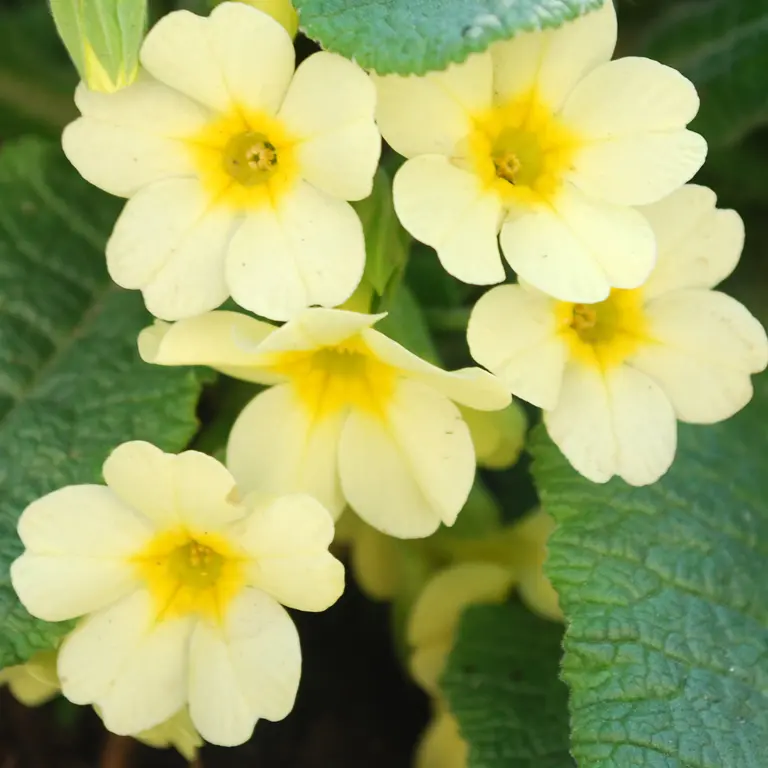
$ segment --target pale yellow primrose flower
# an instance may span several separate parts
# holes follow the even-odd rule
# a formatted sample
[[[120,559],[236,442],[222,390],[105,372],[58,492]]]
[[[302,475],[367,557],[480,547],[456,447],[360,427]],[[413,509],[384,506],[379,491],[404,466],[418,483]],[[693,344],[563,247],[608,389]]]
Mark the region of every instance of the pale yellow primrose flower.
[[[473,358],[498,374],[514,394],[544,409],[544,421],[552,439],[575,468],[593,482],[605,482],[616,474],[633,486],[654,483],[670,466],[676,450],[676,420],[704,425],[726,419],[742,408],[752,397],[750,375],[763,370],[768,362],[768,341],[763,327],[738,301],[711,289],[732,272],[739,258],[743,242],[743,223],[733,210],[717,210],[715,194],[706,188],[689,184],[662,201],[644,209],[659,244],[659,262],[644,286],[634,290],[614,290],[606,301],[591,305],[556,301],[528,285],[507,285],[491,289],[476,305],[469,321],[468,340]]]
[[[307,492],[319,500],[337,517],[348,503],[365,522],[385,533],[401,538],[427,537],[442,523],[452,525],[468,496],[475,473],[475,455],[469,431],[453,401],[478,409],[489,410],[505,408],[511,400],[504,386],[487,372],[474,367],[448,373],[426,362],[371,327],[384,316],[317,308],[305,310],[280,328],[234,312],[215,312],[169,325],[160,323],[143,331],[139,339],[140,355],[148,362],[166,365],[203,364],[238,378],[275,386],[260,394],[243,410],[232,429],[227,450],[227,464],[245,492],[255,487],[274,493]]]
[[[375,89],[368,76],[352,62],[326,52],[313,54],[294,71],[294,49],[287,31],[267,14],[241,3],[223,3],[205,19],[183,10],[166,15],[148,34],[141,51],[142,72],[136,84],[115,94],[97,94],[80,85],[75,100],[83,115],[64,130],[63,145],[68,158],[88,181],[115,195],[129,198],[107,245],[107,262],[111,278],[122,287],[142,290],[148,309],[156,316],[173,321],[217,308],[230,294],[236,302],[262,316],[282,321],[308,305],[336,306],[352,294],[364,273],[365,251],[362,225],[348,201],[368,197],[380,154],[380,137],[373,120]]]
[[[494,563],[482,562],[465,562],[447,568],[437,573],[425,586],[412,608],[407,627],[407,640],[412,649],[410,668],[412,676],[425,691],[433,695],[439,695],[439,682],[454,642],[455,633],[463,611],[470,605],[500,603],[506,599],[516,580],[514,570]]]
[[[652,204],[687,181],[701,166],[707,153],[705,140],[684,128],[697,113],[699,102],[694,86],[675,70],[649,59],[632,57],[610,61],[616,40],[616,19],[612,1],[607,0],[602,8],[555,29],[520,34],[443,71],[420,77],[376,77],[378,93],[377,121],[384,137],[396,151],[408,158],[394,180],[394,204],[400,220],[413,236],[436,249],[445,270],[466,283],[487,284],[505,280],[496,234],[506,259],[520,277],[550,295],[566,301],[595,302],[607,298],[611,287],[634,288],[641,284],[653,267],[656,252],[653,235],[645,219],[630,206]]]
[[[59,694],[60,687],[56,671],[56,651],[45,651],[37,653],[26,663],[5,668],[0,671],[0,685],[7,684],[12,695],[20,702],[26,706],[33,707],[46,703]]]
[[[293,39],[298,31],[298,15],[292,3],[288,0],[236,0],[253,7],[269,15],[281,24]]]
[[[105,485],[69,485],[30,504],[19,519],[19,534],[27,550],[11,565],[12,584],[30,614],[49,622],[85,617],[59,648],[58,671],[63,695],[72,702],[97,706],[108,730],[121,735],[139,734],[164,722],[189,703],[192,724],[207,741],[233,746],[248,740],[258,719],[281,720],[292,710],[302,662],[298,634],[283,605],[307,611],[322,611],[336,601],[344,588],[343,566],[326,551],[333,537],[332,518],[314,498],[298,495],[240,502],[232,475],[212,457],[192,451],[172,456],[144,442],[128,442],[117,448],[104,463]]]
[[[517,461],[524,447],[528,424],[526,415],[519,402],[513,401],[505,410],[490,412],[463,407],[460,408],[465,421],[469,427],[475,450],[478,465],[485,468],[499,470],[513,466]]]

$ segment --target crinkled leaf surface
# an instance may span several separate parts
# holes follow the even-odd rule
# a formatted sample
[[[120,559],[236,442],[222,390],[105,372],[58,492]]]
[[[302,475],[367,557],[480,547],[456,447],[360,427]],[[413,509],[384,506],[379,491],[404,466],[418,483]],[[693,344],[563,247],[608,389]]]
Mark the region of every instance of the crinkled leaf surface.
[[[49,648],[67,628],[66,624],[49,624],[32,619],[17,601],[9,580],[8,567],[22,549],[16,533],[17,518],[28,502],[66,484],[101,481],[101,463],[116,445],[130,439],[145,439],[168,451],[183,449],[197,429],[195,410],[202,383],[197,370],[160,368],[142,363],[136,351],[136,333],[150,321],[139,294],[114,288],[105,271],[104,245],[120,204],[84,183],[56,149],[30,140],[5,146],[0,154],[0,668],[24,660],[36,650]]]
[[[457,638],[441,683],[451,710],[458,719],[462,734],[469,744],[468,768],[573,768],[574,764],[568,752],[568,731],[567,688],[557,676],[561,654],[562,626],[535,616],[517,602],[503,605],[470,607],[461,618]]]
[[[701,132],[712,145],[733,144],[756,126],[768,122],[768,91],[765,86],[765,74],[768,69],[768,0],[696,0],[685,3],[672,3],[649,30],[643,52],[678,69],[695,83],[702,99],[700,112],[692,127]]]
[[[353,59],[363,67],[380,73],[423,74],[428,71],[443,69],[450,63],[463,61],[471,53],[485,50],[495,40],[511,38],[519,32],[557,26],[601,5],[604,0],[293,0],[300,14],[300,24],[303,31],[327,49]]]
[[[768,446],[768,375],[757,378],[755,400],[735,418],[714,426],[680,426],[678,456],[671,470],[660,482],[645,488],[631,488],[616,479],[601,487],[577,475],[542,431],[533,442],[534,472],[542,503],[559,524],[550,541],[546,570],[559,593],[567,620],[563,676],[571,690],[572,750],[580,768],[764,768],[768,763],[768,591],[765,584],[768,559],[768,475],[764,470]]]

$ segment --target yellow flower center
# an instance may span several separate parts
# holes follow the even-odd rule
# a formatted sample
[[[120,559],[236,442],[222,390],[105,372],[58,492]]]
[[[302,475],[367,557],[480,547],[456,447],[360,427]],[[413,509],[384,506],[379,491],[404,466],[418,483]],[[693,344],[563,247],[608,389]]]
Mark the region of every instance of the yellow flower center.
[[[198,174],[211,199],[211,204],[224,205],[239,211],[266,206],[274,206],[283,195],[293,187],[299,177],[295,143],[278,120],[265,114],[248,114],[237,112],[212,122],[197,135],[187,141]]]
[[[614,289],[605,301],[594,304],[557,302],[558,331],[567,339],[573,358],[584,363],[604,368],[620,365],[642,344],[650,341],[647,331],[647,323],[643,307],[642,291],[638,289],[632,290]]]
[[[132,558],[132,562],[155,600],[158,616],[164,618],[195,614],[220,621],[228,604],[244,585],[244,556],[221,535],[208,533],[191,533],[185,529],[180,528],[158,534],[141,553]]]
[[[336,414],[346,408],[355,408],[376,414],[381,414],[393,392],[398,371],[377,359],[360,336],[355,336],[336,345],[309,351],[280,353],[270,367],[276,372],[289,378],[301,402],[316,417]]]
[[[494,189],[508,205],[529,205],[550,201],[560,187],[565,173],[571,165],[573,154],[580,142],[577,136],[560,124],[549,108],[533,92],[474,117],[475,129],[468,138],[468,146],[459,148],[459,154],[468,155],[470,168],[478,175],[487,187]]]

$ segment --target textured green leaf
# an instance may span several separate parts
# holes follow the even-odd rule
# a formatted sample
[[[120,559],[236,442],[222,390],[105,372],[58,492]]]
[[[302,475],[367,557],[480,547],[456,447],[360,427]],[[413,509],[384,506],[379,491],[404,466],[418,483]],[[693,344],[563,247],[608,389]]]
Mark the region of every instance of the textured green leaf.
[[[135,336],[150,321],[139,294],[114,288],[106,273],[103,248],[120,202],[107,197],[84,182],[56,150],[36,142],[26,141],[4,147],[0,160],[0,668],[24,660],[36,650],[50,647],[67,627],[33,620],[19,604],[10,585],[8,567],[22,549],[16,534],[16,520],[26,504],[45,493],[68,484],[100,481],[102,461],[117,444],[132,439],[146,439],[166,450],[183,449],[198,427],[195,412],[202,381],[194,369],[170,369],[147,365],[138,358]]]
[[[648,31],[643,52],[678,69],[695,83],[702,99],[700,112],[692,127],[701,132],[712,145],[734,143],[756,126],[768,122],[768,91],[765,86],[765,74],[768,69],[768,0],[710,0],[703,2],[698,1],[671,5]]]
[[[658,483],[645,488],[631,488],[616,479],[601,487],[578,476],[542,431],[534,441],[534,473],[543,504],[559,524],[550,542],[546,569],[560,595],[567,622],[563,676],[571,689],[572,749],[580,768],[765,768],[768,752],[768,593],[765,582],[768,553],[768,474],[764,471],[768,442],[768,375],[757,379],[754,403],[731,420],[714,426],[680,426],[678,455],[670,472]]]
[[[602,0],[468,0],[293,0],[299,12],[301,29],[325,48],[355,60],[363,67],[380,73],[423,74],[428,71],[443,69],[450,63],[464,61],[470,53],[484,51],[493,41],[511,38],[519,32],[557,26],[601,5]]]
[[[568,733],[567,688],[557,677],[561,651],[562,627],[533,615],[517,602],[503,605],[470,607],[461,618],[457,639],[441,682],[451,710],[458,719],[462,734],[469,744],[468,768],[571,768],[574,764],[568,752]]]

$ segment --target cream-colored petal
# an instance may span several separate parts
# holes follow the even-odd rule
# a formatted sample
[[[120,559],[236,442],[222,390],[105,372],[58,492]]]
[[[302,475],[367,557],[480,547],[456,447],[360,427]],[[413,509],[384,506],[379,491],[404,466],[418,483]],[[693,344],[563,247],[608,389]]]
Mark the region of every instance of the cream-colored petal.
[[[307,495],[288,495],[262,506],[250,514],[237,541],[253,558],[247,577],[250,584],[264,591],[286,606],[307,611],[323,611],[338,600],[344,589],[344,566],[327,551],[334,534],[333,518],[319,502]]]
[[[423,588],[410,613],[407,628],[408,643],[412,646],[420,646],[452,640],[463,611],[472,604],[503,602],[515,582],[513,571],[495,563],[477,562],[464,562],[439,571]]]
[[[233,105],[246,111],[276,113],[285,96],[294,75],[295,53],[292,39],[282,25],[267,14],[251,8],[247,4],[227,2],[218,5],[209,16],[210,38],[214,60],[220,68]]]
[[[591,303],[604,300],[610,292],[610,285],[604,272],[591,249],[592,243],[583,242],[559,213],[552,208],[543,206],[515,218],[509,217],[501,229],[500,242],[505,258],[520,278],[543,292],[561,300]],[[598,248],[607,248],[607,243],[597,244]],[[581,222],[588,227],[596,222]]]
[[[57,669],[64,697],[77,704],[90,704],[105,696],[117,676],[153,626],[156,615],[152,598],[146,590],[137,590],[117,603],[92,615],[79,624],[76,629],[65,638],[59,653]]]
[[[566,369],[558,405],[553,411],[545,412],[545,423],[550,436],[577,471],[594,482],[603,483],[616,474],[632,485],[648,485],[659,479],[671,465],[676,447],[676,421],[672,406],[660,387],[644,374],[627,366],[622,366],[606,371],[571,363]]]
[[[509,40],[496,43],[490,47],[494,68],[494,89],[497,102],[505,102],[524,95],[535,87],[537,97],[552,110],[558,109],[578,82],[598,65],[610,60],[615,46],[617,30],[616,16],[612,0],[607,0],[600,9],[588,13],[555,29],[520,34]]]
[[[590,140],[610,139],[647,133],[680,130],[695,117],[699,107],[699,99],[693,84],[675,69],[650,59],[638,57],[626,57],[602,64],[586,76],[571,93],[560,114],[570,129],[577,131]]]
[[[194,176],[196,171],[189,150],[179,141],[88,118],[81,118],[66,126],[62,136],[62,143],[65,154],[71,163],[88,182],[111,194],[122,197],[129,197],[148,184],[168,178]]]
[[[457,145],[472,131],[472,116],[490,107],[492,102],[492,64],[490,53],[472,54],[463,64],[452,64],[442,71],[429,73],[422,77],[414,76],[402,77],[397,75],[373,76],[378,96],[376,118],[383,137],[399,154],[409,157],[425,154],[453,155]]]
[[[301,182],[280,200],[277,208],[262,208],[249,213],[232,240],[226,262],[226,279],[233,298],[241,306],[269,319],[286,320],[310,305],[335,306],[344,302],[354,291],[361,279],[365,263],[365,245],[362,225],[356,213],[349,204],[326,195],[305,182]]]
[[[474,451],[469,431],[457,408],[446,398],[420,382],[404,380],[399,382],[383,416],[361,411],[352,411],[342,430],[339,454],[339,470],[344,494],[350,505],[362,519],[382,532],[401,538],[418,538],[430,535],[442,523],[452,525],[465,502],[474,479],[475,465]]]
[[[658,261],[648,280],[643,285],[643,293],[647,300],[667,292],[683,288],[713,288],[730,274],[738,263],[744,242],[744,225],[737,211],[716,209],[716,194],[706,187],[689,184],[654,204],[640,208],[641,213],[648,219],[656,237],[658,250]]]
[[[306,493],[317,499],[336,518],[345,505],[338,475],[338,445],[345,414],[340,413],[315,419],[300,400],[292,386],[288,384],[277,386],[258,395],[240,414],[231,431],[227,448],[227,464],[243,493],[257,492],[269,495],[280,495],[292,493]]]
[[[247,510],[239,502],[239,494],[233,476],[221,463],[209,455],[196,451],[187,451],[173,457],[173,464],[175,476],[175,496],[180,521],[191,530],[216,531],[245,516]]]
[[[292,709],[298,687],[301,668],[301,654],[297,632],[288,614],[275,600],[257,589],[247,589],[233,600],[223,628],[218,628],[202,622],[198,624],[191,643],[189,691],[190,713],[195,726],[207,741],[224,746],[232,746],[245,742],[249,738],[259,717],[274,721],[283,719]]]
[[[761,324],[741,304],[725,294],[694,289],[676,291],[657,298],[646,307],[649,335],[656,341],[643,346],[630,358],[629,363],[645,373],[661,386],[681,420],[694,423],[712,423],[728,418],[748,403],[752,395],[750,375],[764,370],[768,362],[768,340]]]
[[[107,729],[117,735],[133,735],[158,725],[170,718],[186,703],[189,660],[188,652],[189,642],[196,620],[191,616],[162,620],[146,633],[121,666],[108,690],[96,700],[102,718]]]
[[[211,113],[200,105],[142,73],[136,83],[113,94],[104,94],[93,91],[81,84],[76,91],[75,100],[84,117],[67,126],[62,137],[64,151],[70,161],[87,180],[110,193],[128,197],[152,181],[179,176],[191,176],[195,174],[193,159],[183,139],[200,131],[211,120]]]
[[[328,52],[319,52],[309,57],[298,67],[278,116],[289,133],[298,139],[296,151],[302,177],[331,196],[346,200],[358,200],[367,197],[372,191],[373,179],[381,151],[381,138],[374,121],[376,90],[369,76],[353,62]]]
[[[75,94],[75,103],[83,116],[110,126],[124,128],[140,133],[171,139],[185,139],[203,130],[214,117],[215,113],[193,100],[153,78],[150,74],[142,70],[137,79],[132,85],[109,94],[91,90],[83,83],[78,84]]]
[[[423,383],[453,401],[478,410],[499,410],[508,406],[511,400],[510,396],[501,382],[486,371],[473,367],[449,372],[431,364],[409,351],[395,341],[372,329],[362,331],[362,336],[368,347],[380,360],[398,369],[407,377]]]
[[[696,133],[683,129],[660,132],[652,132],[602,140],[588,144],[577,151],[567,178],[587,195],[619,205],[641,205],[654,202],[669,194],[689,180],[703,164],[707,151],[706,141]]]
[[[180,524],[175,497],[175,488],[174,455],[165,453],[150,443],[139,441],[131,441],[122,444],[115,449],[106,460],[103,467],[103,474],[106,484],[113,493],[128,506],[150,519],[160,529]]]
[[[706,155],[706,143],[699,135],[683,130],[698,111],[699,101],[693,84],[676,70],[649,59],[629,57],[606,63],[594,70],[576,87],[563,108],[561,118],[568,127],[583,137],[584,143],[576,153],[569,178],[587,193],[617,204],[637,205],[655,202],[689,180],[702,164]]]
[[[40,555],[55,555],[89,557],[126,557],[141,549],[153,532],[150,522],[125,504],[108,488],[98,485],[76,485],[65,487],[44,496],[31,503],[21,514],[18,524],[18,534],[28,552]]]
[[[309,351],[338,344],[370,327],[385,316],[385,314],[368,314],[339,309],[319,308],[309,308],[300,312],[284,325],[280,327],[259,345],[257,351],[259,355],[264,355],[269,360],[274,353],[300,351]]]
[[[439,697],[441,693],[440,681],[453,645],[452,638],[438,641],[417,647],[412,653],[408,661],[408,669],[414,681],[426,693],[432,697]]]
[[[537,292],[527,291],[519,285],[504,285],[492,289],[479,300],[472,311],[468,325],[467,338],[471,355],[479,363],[495,373],[513,394],[542,408],[552,409],[556,406],[567,355],[566,345],[558,335],[557,320],[553,300]]]
[[[158,80],[215,110],[227,111],[237,106],[274,113],[281,102],[293,72],[294,56],[292,41],[282,26],[266,15],[239,3],[225,3],[215,9],[208,18],[202,18],[186,11],[173,12],[162,18],[148,34],[141,51],[141,63]]]
[[[47,621],[60,621],[79,617],[112,604],[136,588],[137,582],[134,570],[125,559],[82,555],[38,554],[27,552],[18,558],[11,566],[10,572],[12,584],[22,604],[32,615]]]
[[[497,238],[503,205],[497,195],[484,189],[476,176],[453,165],[447,158],[433,155],[416,158],[405,163],[395,176],[393,187],[395,209],[402,224],[415,238],[435,248],[444,268],[456,278],[471,284],[489,284],[504,281],[505,274],[500,256]]]
[[[241,313],[226,311],[216,311],[179,321],[173,324],[157,321],[139,334],[138,342],[139,354],[145,362],[161,365],[206,365],[233,377],[262,384],[274,384],[281,380],[279,376],[260,368],[254,351],[263,340],[276,330],[274,326]]]
[[[651,272],[656,262],[656,245],[653,233],[646,219],[634,209],[592,199],[566,183],[554,203],[555,211],[569,231],[601,269],[611,287],[622,288],[635,288],[642,284]]]
[[[155,315],[167,320],[180,319],[214,309],[227,298],[228,292],[224,278],[224,260],[235,222],[235,214],[224,207],[212,207],[208,194],[196,179],[172,179],[157,182],[143,189],[127,203],[116,224],[106,250],[108,269],[113,280],[122,287],[142,290],[149,310]]]

